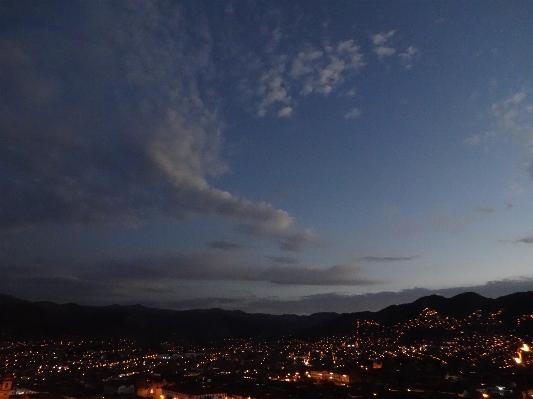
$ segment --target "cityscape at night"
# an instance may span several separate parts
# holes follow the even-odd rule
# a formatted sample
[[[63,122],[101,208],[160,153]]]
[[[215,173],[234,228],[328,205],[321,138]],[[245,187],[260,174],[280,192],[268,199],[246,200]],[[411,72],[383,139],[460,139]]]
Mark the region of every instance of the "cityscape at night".
[[[504,307],[494,312],[479,308],[472,311],[439,311],[421,306],[438,300],[444,310],[452,301],[463,303],[465,309],[472,307],[474,300],[484,300],[475,294],[462,294],[451,299],[426,297],[400,307],[392,307],[376,313],[367,312],[336,315],[326,322],[289,334],[268,335],[264,330],[244,338],[221,336],[209,340],[183,339],[174,331],[171,340],[149,340],[129,330],[129,338],[114,337],[90,338],[91,333],[74,335],[66,326],[53,337],[43,338],[44,330],[32,333],[34,338],[16,341],[12,337],[25,335],[12,326],[2,331],[3,341],[0,351],[0,370],[9,383],[10,395],[58,395],[67,398],[99,398],[119,395],[147,397],[155,399],[207,398],[211,399],[272,398],[396,398],[496,397],[518,398],[533,397],[533,358],[530,347],[533,325],[533,313],[519,314]],[[516,302],[531,303],[532,293],[518,293],[502,299],[513,309]],[[406,313],[419,312],[415,318],[402,317],[397,322],[392,314]],[[339,319],[346,333],[338,333],[326,329],[338,324]],[[224,323],[219,321],[211,327],[215,330],[224,330]],[[183,329],[195,330],[195,326],[181,323]],[[24,319],[21,325],[25,329],[33,321]],[[20,301],[19,306],[42,306]],[[164,315],[168,319],[179,317],[179,313]],[[232,323],[244,325],[241,320],[232,319]],[[4,305],[2,312],[4,316],[8,314]],[[67,316],[66,323],[73,323]],[[244,318],[254,316],[242,314]]]
[[[0,0],[0,399],[86,399],[133,398],[167,399],[514,398],[533,398],[533,84],[533,0]]]

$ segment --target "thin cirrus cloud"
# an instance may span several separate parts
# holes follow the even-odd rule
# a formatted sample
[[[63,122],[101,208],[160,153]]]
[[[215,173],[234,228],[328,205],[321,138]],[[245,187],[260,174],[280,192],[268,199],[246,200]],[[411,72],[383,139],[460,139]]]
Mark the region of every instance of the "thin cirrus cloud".
[[[213,78],[214,62],[212,52],[214,44],[208,24],[204,21],[189,22],[179,4],[145,2],[132,4],[127,10],[111,7],[110,3],[80,4],[83,22],[76,28],[83,32],[84,41],[80,43],[67,25],[53,23],[59,16],[51,12],[38,16],[47,22],[31,31],[13,28],[0,42],[0,55],[3,71],[0,77],[3,94],[0,99],[4,117],[0,121],[3,136],[0,151],[1,184],[0,199],[0,226],[5,229],[52,223],[118,223],[130,225],[161,218],[182,219],[190,212],[219,215],[231,220],[256,226],[258,231],[268,231],[268,237],[286,247],[285,242],[292,235],[304,237],[306,232],[296,228],[292,215],[265,202],[251,201],[215,187],[207,180],[227,172],[229,168],[221,155],[223,148],[223,122],[216,111],[218,102],[216,94],[202,90],[201,82]],[[284,96],[273,80],[268,78],[271,101],[277,101]],[[290,116],[292,109],[288,103],[280,111],[280,116]],[[54,48],[44,53],[41,48]]]

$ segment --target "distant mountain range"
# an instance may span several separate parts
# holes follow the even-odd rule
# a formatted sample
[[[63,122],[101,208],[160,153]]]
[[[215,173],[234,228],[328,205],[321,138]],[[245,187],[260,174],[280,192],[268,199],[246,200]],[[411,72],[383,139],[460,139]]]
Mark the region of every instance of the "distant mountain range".
[[[431,309],[443,316],[462,318],[476,311],[489,314],[500,311],[501,329],[531,329],[533,320],[520,324],[516,322],[520,316],[533,313],[533,292],[521,292],[493,299],[469,292],[448,298],[437,295],[423,297],[409,304],[393,305],[377,312],[338,313],[319,313],[307,316],[255,314],[218,309],[192,310],[182,311],[150,308],[139,305],[127,306],[114,305],[101,307],[72,304],[57,304],[50,302],[32,302],[0,294],[0,338],[5,340],[42,339],[69,337],[93,338],[98,337],[118,337],[129,338],[148,343],[166,340],[184,340],[201,343],[228,338],[245,338],[256,337],[273,338],[289,335],[320,337],[337,334],[354,334],[357,320],[373,321],[389,326],[417,318],[424,309]]]

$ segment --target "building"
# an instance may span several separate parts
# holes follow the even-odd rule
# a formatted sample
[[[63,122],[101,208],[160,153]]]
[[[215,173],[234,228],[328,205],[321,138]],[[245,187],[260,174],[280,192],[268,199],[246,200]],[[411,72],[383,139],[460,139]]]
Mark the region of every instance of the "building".
[[[137,396],[154,399],[160,399],[163,394],[163,386],[167,385],[167,382],[163,380],[158,382],[154,381],[142,381],[137,384]]]
[[[351,379],[349,374],[343,374],[335,372],[321,371],[314,371],[306,372],[306,376],[317,382],[331,382],[337,385],[345,385],[351,382],[355,382]]]
[[[0,391],[0,399],[9,399],[9,397],[11,393],[11,389],[13,380],[12,377],[5,376],[0,378],[0,384],[1,382]]]
[[[163,387],[163,397],[167,399],[227,399],[227,394],[219,391],[212,391],[206,388],[201,390],[189,389],[182,387],[172,385],[168,385]]]
[[[117,395],[130,395],[136,393],[135,388],[133,383],[131,382],[116,380],[107,382],[104,386],[104,394]]]

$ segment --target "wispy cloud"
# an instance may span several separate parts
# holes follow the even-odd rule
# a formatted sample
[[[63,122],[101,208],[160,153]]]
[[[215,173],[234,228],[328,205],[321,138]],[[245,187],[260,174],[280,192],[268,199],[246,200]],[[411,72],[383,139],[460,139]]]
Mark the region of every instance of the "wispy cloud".
[[[293,112],[293,108],[291,106],[287,106],[283,108],[278,112],[278,116],[281,117],[289,117],[291,116]]]
[[[314,93],[327,96],[335,90],[340,84],[344,82],[349,74],[360,69],[365,65],[364,58],[359,46],[350,38],[333,45],[314,46],[307,44],[293,56],[286,54],[269,54],[267,59],[260,63],[268,65],[267,72],[262,72],[258,78],[258,84],[256,90],[250,90],[250,79],[246,78],[242,86],[246,92],[254,92],[257,104],[257,115],[261,117],[266,116],[269,110],[273,110],[278,117],[287,117],[291,116],[297,103],[296,99],[298,95],[307,96]]]
[[[76,261],[76,269],[68,261],[47,259],[14,264],[0,262],[0,290],[5,293],[10,288],[21,289],[32,285],[34,281],[41,281],[43,293],[47,284],[49,290],[67,283],[78,288],[83,288],[86,294],[109,296],[117,290],[134,294],[136,287],[164,287],[194,282],[205,284],[212,282],[228,282],[269,283],[281,286],[364,286],[373,285],[377,282],[365,278],[362,269],[352,265],[336,265],[325,267],[295,263],[289,258],[277,258],[271,266],[256,264],[240,252],[207,250],[203,252],[187,252],[165,257],[149,257],[130,260],[108,260],[95,263]],[[65,294],[75,294],[75,291],[65,290]],[[17,296],[23,292],[15,292]]]
[[[269,237],[277,243],[280,249],[284,251],[299,252],[306,246],[314,246],[319,244],[318,238],[312,230],[308,229],[303,229],[297,230],[290,227],[284,228],[279,228],[276,224],[258,223],[245,223],[237,226],[235,231],[246,234],[264,237]]]
[[[479,213],[489,215],[487,214],[492,214],[496,212],[497,211],[493,208],[491,207],[479,206],[476,208]]]
[[[404,53],[399,53],[398,55],[402,63],[406,69],[411,69],[413,66],[415,58],[418,54],[419,52],[417,47],[413,46],[409,46]]]
[[[490,131],[482,134],[476,134],[469,137],[465,138],[463,142],[467,145],[472,147],[476,147],[487,142],[494,139],[495,135],[494,131]]]
[[[388,57],[393,55],[396,53],[396,49],[392,47],[390,43],[390,39],[396,34],[396,30],[391,30],[389,31],[376,34],[371,37],[372,41],[374,45],[374,51],[380,59],[381,58]]]
[[[282,107],[278,112],[278,116],[289,116],[293,109],[288,105],[294,102],[293,101],[289,93],[288,83],[284,79],[284,64],[275,69],[272,69],[268,72],[263,74],[260,80],[260,84],[258,90],[258,95],[261,99],[258,105],[257,116],[265,116],[269,108],[273,105],[279,103]]]
[[[347,119],[357,119],[361,114],[362,113],[360,109],[358,108],[353,108],[349,110],[349,111],[345,113],[344,118]]]
[[[514,243],[518,243],[533,244],[533,236],[527,236],[529,237],[525,237],[511,240],[500,240],[500,242]]]
[[[495,119],[497,128],[504,133],[512,135],[523,143],[529,149],[533,148],[533,103],[530,101],[527,90],[522,90],[514,93],[503,100],[493,103],[491,107],[492,114]]]
[[[357,38],[348,38],[334,42],[297,42],[292,33],[283,33],[284,24],[275,24],[276,41],[271,40],[259,48],[245,50],[247,54],[252,51],[257,57],[242,57],[245,62],[241,63],[242,75],[239,87],[247,103],[252,99],[254,106],[254,111],[260,118],[269,115],[280,117],[288,117],[297,111],[297,106],[302,97],[317,95],[327,97],[342,88],[345,96],[350,97],[355,95],[354,85],[356,77],[363,73],[369,57],[364,54]],[[419,49],[411,45],[399,54],[392,43],[397,30],[392,30],[371,35],[373,50],[380,60],[396,54],[404,68],[410,69],[419,56]],[[265,25],[262,29],[262,39],[274,31]],[[344,87],[350,81],[351,88]],[[289,30],[290,23],[285,28]]]

